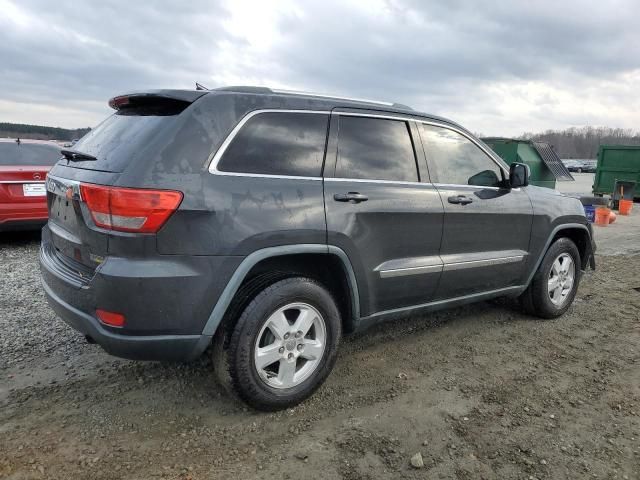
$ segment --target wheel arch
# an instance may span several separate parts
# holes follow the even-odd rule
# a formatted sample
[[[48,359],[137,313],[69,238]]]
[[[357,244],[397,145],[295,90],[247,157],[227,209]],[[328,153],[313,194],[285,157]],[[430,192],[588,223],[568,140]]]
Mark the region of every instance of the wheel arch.
[[[556,226],[551,232],[532,269],[527,279],[526,286],[530,284],[543,259],[549,248],[558,238],[569,238],[575,243],[580,253],[581,261],[581,269],[585,271],[589,264],[594,268],[592,258],[593,254],[592,247],[592,240],[591,233],[587,225],[576,223],[569,223]]]
[[[335,296],[343,318],[343,330],[347,332],[353,330],[360,313],[358,290],[354,270],[345,252],[338,247],[319,244],[299,244],[265,248],[252,253],[244,259],[235,271],[213,309],[203,329],[203,336],[210,339],[215,334],[233,303],[240,288],[247,282],[266,272],[282,272],[282,278],[293,275],[306,275],[319,281]],[[330,279],[336,279],[339,281],[331,285]],[[339,272],[333,267],[341,267]]]

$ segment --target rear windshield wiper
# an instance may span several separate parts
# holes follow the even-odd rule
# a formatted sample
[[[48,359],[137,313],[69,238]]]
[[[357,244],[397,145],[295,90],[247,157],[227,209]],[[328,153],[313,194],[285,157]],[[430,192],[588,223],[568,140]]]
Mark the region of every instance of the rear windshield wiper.
[[[60,152],[67,160],[72,161],[96,161],[97,159],[96,157],[89,154],[74,150],[63,149]]]

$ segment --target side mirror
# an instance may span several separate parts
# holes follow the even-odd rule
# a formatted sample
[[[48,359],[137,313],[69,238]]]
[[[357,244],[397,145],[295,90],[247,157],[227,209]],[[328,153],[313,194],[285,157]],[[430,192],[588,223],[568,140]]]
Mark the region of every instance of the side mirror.
[[[509,184],[511,188],[527,187],[529,184],[530,169],[529,166],[523,163],[513,163],[510,165]]]

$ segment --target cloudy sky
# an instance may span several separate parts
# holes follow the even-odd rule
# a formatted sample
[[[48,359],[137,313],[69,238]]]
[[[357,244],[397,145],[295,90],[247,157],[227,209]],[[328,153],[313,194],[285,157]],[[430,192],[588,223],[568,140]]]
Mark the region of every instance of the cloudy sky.
[[[587,125],[602,125],[640,130],[640,1],[634,0],[581,1],[425,0],[221,1],[167,1],[104,0],[98,1],[0,0],[0,121],[74,127],[93,126],[110,112],[105,102],[117,93],[150,88],[192,88],[196,80],[210,87],[229,85],[260,85],[401,102],[420,110],[450,117],[474,131],[492,135],[515,135],[523,132]]]

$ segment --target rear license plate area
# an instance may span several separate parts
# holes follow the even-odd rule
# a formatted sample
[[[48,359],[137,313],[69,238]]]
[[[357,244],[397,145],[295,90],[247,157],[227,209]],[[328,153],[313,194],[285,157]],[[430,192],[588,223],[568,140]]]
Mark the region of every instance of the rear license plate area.
[[[26,183],[22,185],[23,189],[23,195],[26,197],[42,197],[46,196],[47,191],[44,183]]]
[[[72,199],[65,198],[58,195],[54,195],[50,207],[50,219],[54,220],[55,222],[65,226],[72,231],[76,231],[77,223],[76,214]]]

